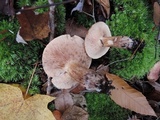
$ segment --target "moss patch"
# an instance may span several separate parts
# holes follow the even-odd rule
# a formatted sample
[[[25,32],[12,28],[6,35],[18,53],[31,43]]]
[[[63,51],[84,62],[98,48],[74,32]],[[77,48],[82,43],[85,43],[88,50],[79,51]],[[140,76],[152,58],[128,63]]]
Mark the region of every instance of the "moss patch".
[[[104,94],[93,93],[89,93],[87,94],[86,95],[87,105],[89,116],[89,120],[123,120],[127,119],[129,112],[130,111],[126,111],[128,110],[122,108],[114,103],[110,98],[110,97]]]
[[[157,30],[153,30],[154,25],[153,23],[151,11],[148,6],[149,6],[146,2],[145,0],[140,1],[134,0],[123,0],[125,1],[117,0],[113,0],[115,8],[115,13],[111,15],[111,20],[107,22],[111,30],[113,36],[123,35],[128,36],[130,36],[141,41],[143,40],[145,42],[145,46],[142,51],[138,51],[135,56],[134,59],[130,60],[121,61],[117,62],[110,66],[111,70],[111,72],[120,76],[126,79],[130,79],[133,77],[141,78],[145,75],[158,59],[156,55],[156,48],[155,50],[156,41],[155,39],[157,34]],[[110,50],[110,63],[115,62],[115,61],[125,59],[131,57],[132,53],[126,50],[113,48],[111,49]]]

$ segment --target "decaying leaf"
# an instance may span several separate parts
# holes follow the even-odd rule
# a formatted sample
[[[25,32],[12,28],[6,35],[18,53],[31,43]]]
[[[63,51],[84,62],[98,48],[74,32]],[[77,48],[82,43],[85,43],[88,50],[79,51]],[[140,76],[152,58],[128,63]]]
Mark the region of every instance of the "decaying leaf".
[[[80,0],[78,4],[77,3],[76,7],[73,8],[71,12],[71,14],[75,11],[83,12],[82,11],[84,3],[84,0]]]
[[[160,75],[160,61],[156,63],[151,69],[147,77],[149,81],[153,81],[151,82],[158,80],[158,79]]]
[[[72,100],[73,98],[74,105],[79,106],[85,110],[87,111],[87,105],[86,100],[84,96],[80,94],[71,94],[72,96]]]
[[[158,25],[156,26],[160,25],[160,4],[159,6],[158,2],[154,2],[153,6],[154,12],[153,14],[153,18],[155,25]]]
[[[21,26],[20,30],[20,34],[24,40],[29,41],[35,39],[39,39],[43,40],[41,39],[48,37],[48,34],[50,31],[48,23],[49,19],[49,15],[48,12],[41,14],[36,14],[31,10],[25,10],[27,11],[22,11],[22,12],[17,14],[17,17],[19,22]]]
[[[148,115],[156,116],[155,112],[153,110],[146,99],[144,95],[140,92],[129,86],[124,80],[117,76],[109,73],[106,73],[106,77],[110,80],[112,80],[112,85],[116,88],[112,90],[111,91],[111,96],[110,96],[112,100],[116,102],[116,103],[122,107],[126,108],[141,114]]]
[[[154,87],[155,89],[156,90],[160,92],[160,84],[156,82],[153,82],[149,81],[148,83]]]
[[[11,86],[12,85],[2,84],[1,82],[0,87],[0,120],[55,120],[55,119],[51,111],[47,109],[47,104],[55,98],[45,95],[38,95],[40,94],[34,95],[34,96],[24,100],[22,94],[21,90],[17,87]]]
[[[61,116],[62,116],[61,112],[57,110],[55,110],[54,109],[53,114],[56,120],[61,120]]]
[[[88,31],[88,29],[82,26],[78,25],[73,21],[73,22],[70,20],[69,19],[66,23],[66,33],[71,35],[71,36],[75,35],[79,36],[83,38],[85,38],[86,35]]]
[[[74,106],[69,107],[64,113],[61,118],[63,120],[88,120],[89,115],[88,114],[86,111],[79,107],[74,105]]]
[[[107,14],[107,17],[111,16],[110,15],[110,4],[109,0],[97,0],[99,4],[101,4],[104,8]]]
[[[61,112],[63,113],[65,110],[74,104],[71,94],[67,92],[64,92],[60,94],[56,97],[55,102],[55,108]]]
[[[0,3],[0,13],[10,16],[14,16],[15,12],[14,7],[13,9],[14,0],[1,0]]]

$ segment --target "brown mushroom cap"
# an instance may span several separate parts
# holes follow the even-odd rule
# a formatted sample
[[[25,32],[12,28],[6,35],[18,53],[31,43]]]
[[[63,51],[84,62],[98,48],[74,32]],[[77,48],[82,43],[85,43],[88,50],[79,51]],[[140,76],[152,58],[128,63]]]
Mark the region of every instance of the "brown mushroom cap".
[[[111,35],[111,33],[109,27],[103,22],[98,22],[94,24],[93,24],[89,30],[85,38],[85,48],[88,55],[90,57],[94,59],[100,58],[102,56],[108,51],[110,47],[105,47],[103,46],[101,41],[100,39],[104,37],[110,37]]]
[[[68,73],[66,69],[66,65],[71,62],[74,62],[80,64],[85,67],[88,68],[90,67],[91,62],[91,58],[87,56],[87,55],[84,48],[84,40],[81,38],[77,36],[70,37],[72,36],[69,35],[62,35],[52,40],[46,47],[43,52],[42,61],[43,66],[44,70],[49,77],[52,77],[52,82],[57,88],[62,89],[66,89],[70,88],[77,83]]]

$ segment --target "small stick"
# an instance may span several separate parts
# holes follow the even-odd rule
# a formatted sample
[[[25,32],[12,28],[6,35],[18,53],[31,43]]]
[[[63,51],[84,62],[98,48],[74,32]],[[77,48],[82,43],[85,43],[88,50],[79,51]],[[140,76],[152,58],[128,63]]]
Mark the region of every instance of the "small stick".
[[[33,77],[34,74],[38,65],[38,62],[36,62],[35,66],[32,73],[28,86],[26,91],[24,99],[25,98],[26,98],[27,95],[32,81]]]
[[[44,8],[52,6],[56,6],[61,4],[65,4],[76,1],[78,0],[66,0],[68,1],[59,2],[51,4],[43,5],[41,6],[31,7],[23,9],[16,10],[16,12],[20,12],[28,10],[33,10],[37,9]]]
[[[142,40],[133,53],[130,58],[130,60],[134,58],[133,57],[143,42],[145,40]]]

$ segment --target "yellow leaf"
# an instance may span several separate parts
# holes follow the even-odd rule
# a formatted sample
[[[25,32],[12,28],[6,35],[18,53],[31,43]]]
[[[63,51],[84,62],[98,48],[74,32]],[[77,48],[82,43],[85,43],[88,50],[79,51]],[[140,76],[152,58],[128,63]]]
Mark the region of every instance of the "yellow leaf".
[[[113,101],[122,107],[126,108],[141,114],[148,115],[156,116],[156,115],[152,108],[151,107],[143,94],[135,89],[129,86],[124,80],[117,76],[109,73],[106,73],[106,78],[107,76],[108,80],[112,80],[112,85],[116,88],[112,90],[111,91],[111,96],[110,96]]]
[[[47,108],[48,103],[54,99],[55,98],[45,95],[40,95],[38,94],[33,96],[29,98],[24,100],[22,94],[21,90],[17,87],[11,86],[12,85],[2,84],[1,82],[0,87],[0,120],[55,120],[55,119],[51,111],[48,109]]]

